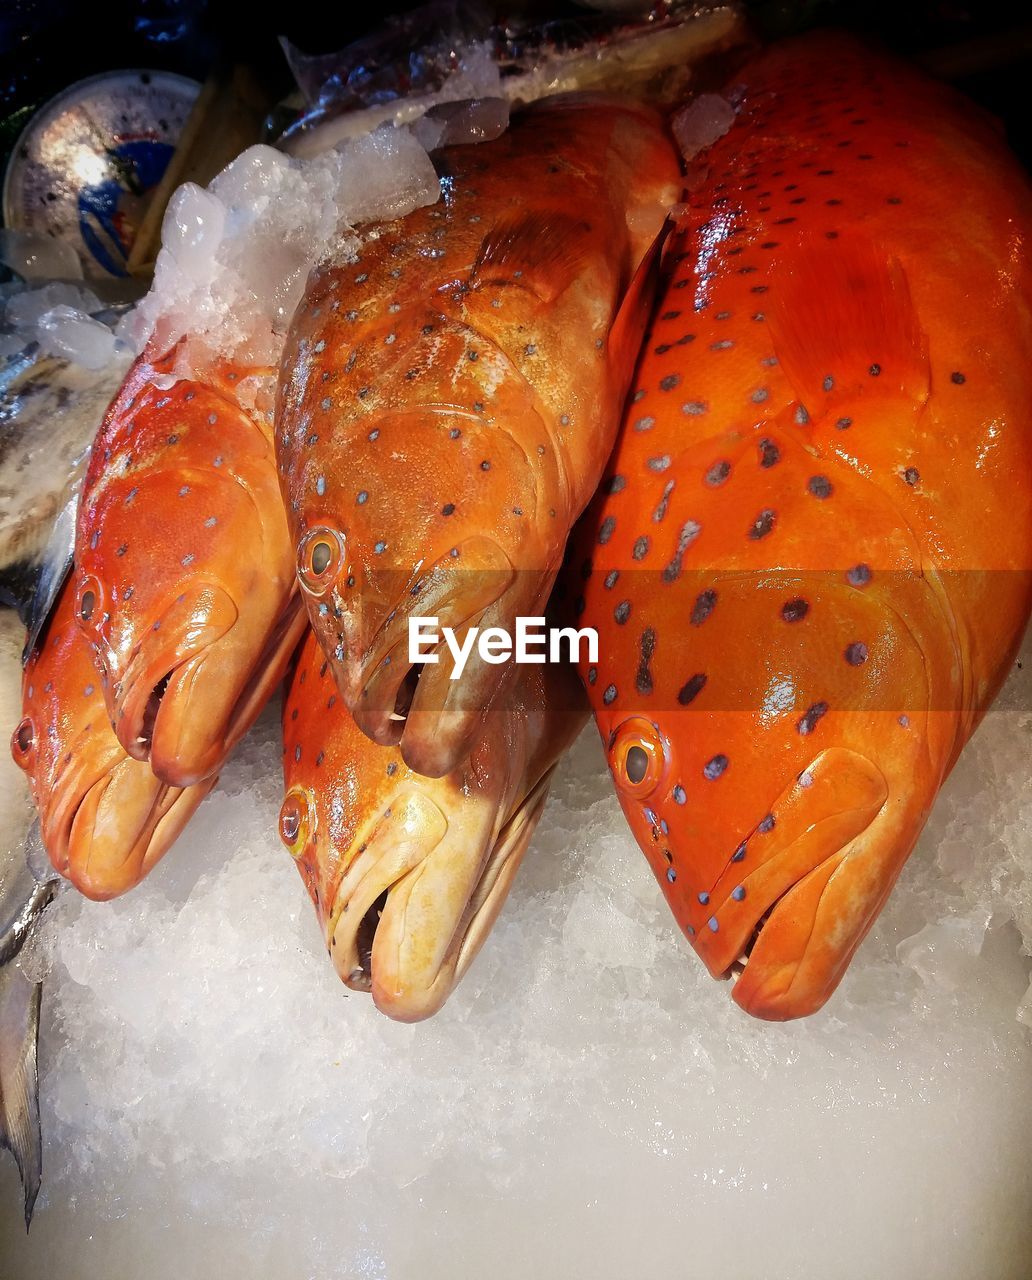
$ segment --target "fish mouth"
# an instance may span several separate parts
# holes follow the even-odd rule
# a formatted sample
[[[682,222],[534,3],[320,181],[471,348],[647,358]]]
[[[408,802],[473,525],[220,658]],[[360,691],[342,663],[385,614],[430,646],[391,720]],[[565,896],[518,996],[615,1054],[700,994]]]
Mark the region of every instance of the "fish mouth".
[[[257,654],[244,638],[232,643],[225,642],[233,624],[217,631],[201,647],[189,646],[191,651],[153,679],[153,668],[144,663],[123,682],[115,725],[121,744],[134,759],[148,762],[156,775],[171,787],[191,787],[212,775],[253,722],[279,680],[305,629],[305,616],[296,586]],[[226,617],[230,606],[236,619],[236,610],[226,594]],[[246,678],[240,679],[241,669],[246,667]]]
[[[380,745],[399,746],[406,765],[424,776],[439,777],[451,771],[468,750],[485,711],[499,687],[511,673],[504,667],[483,662],[474,646],[458,679],[450,678],[457,664],[444,638],[444,629],[449,627],[460,645],[472,627],[503,626],[514,613],[514,586],[522,585],[507,555],[494,540],[475,536],[457,545],[457,557],[448,552],[408,582],[365,651],[345,660],[343,687],[352,693],[344,697],[360,730]],[[433,619],[439,640],[423,645],[430,662],[411,661],[409,627],[411,617]]]
[[[166,852],[217,779],[213,777],[190,789],[171,788],[157,779],[146,764],[123,756],[115,765],[94,772],[95,780],[90,782],[83,776],[87,771],[81,767],[55,780],[54,792],[62,798],[48,810],[41,828],[44,842],[54,868],[88,898],[104,901],[122,894],[140,882]]]
[[[105,692],[116,736],[129,757],[147,762],[168,707],[214,645],[231,631],[240,614],[230,594],[217,585],[203,584],[189,594],[181,594],[153,620],[134,647],[119,677],[114,662],[108,662],[112,680]],[[164,779],[172,785],[179,785],[178,779]]]
[[[326,932],[331,956],[340,977],[350,989],[370,993],[379,1010],[395,1020],[410,1022],[425,1019],[438,1011],[470,966],[505,901],[544,804],[552,774],[549,769],[500,825],[495,802],[481,802],[471,813],[450,822],[430,797],[413,791],[387,811],[398,825],[381,819],[338,888]],[[403,839],[416,828],[421,832],[415,841]]]
[[[775,802],[776,823],[762,835],[756,833],[745,843],[743,859],[733,858],[707,897],[706,913],[696,926],[695,945],[714,977],[732,980],[732,998],[745,1011],[764,1020],[782,1021],[806,1016],[820,1008],[830,996],[891,887],[869,851],[878,844],[876,825],[888,797],[888,785],[878,767],[864,757],[842,747],[823,752]],[[829,886],[851,893],[854,901],[841,911],[827,911]],[[750,870],[750,854],[761,856]]]

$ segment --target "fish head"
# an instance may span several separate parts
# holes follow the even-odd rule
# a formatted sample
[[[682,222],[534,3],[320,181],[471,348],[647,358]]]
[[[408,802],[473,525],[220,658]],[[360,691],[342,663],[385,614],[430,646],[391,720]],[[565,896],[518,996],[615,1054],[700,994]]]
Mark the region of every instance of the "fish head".
[[[468,968],[503,904],[543,806],[554,763],[586,718],[583,700],[568,669],[530,667],[508,701],[489,715],[484,734],[462,766],[441,778],[418,775],[406,765],[397,747],[380,747],[360,732],[337,694],[326,661],[312,636],[304,647],[284,704],[285,796],[280,814],[280,837],[295,860],[315,904],[329,954],[340,977],[353,990],[370,992],[381,1011],[401,1021],[422,1020],[438,1010]]]
[[[533,511],[543,468],[554,467],[554,460],[531,458],[511,435],[497,432],[482,415],[435,403],[381,414],[368,437],[351,448],[344,480],[340,464],[332,484],[316,466],[308,477],[297,549],[297,577],[310,619],[344,699],[362,731],[380,745],[399,747],[406,762],[419,772],[439,777],[469,750],[482,724],[483,710],[508,682],[511,671],[483,660],[475,644],[459,664],[443,637],[447,627],[461,646],[471,629],[501,626],[512,632],[517,616],[541,614],[562,548],[539,534]],[[411,652],[412,629],[418,619],[434,619],[436,640],[423,645],[430,662],[415,661]],[[397,475],[412,475],[403,517],[398,508]],[[522,389],[512,389],[513,415],[532,413]],[[346,485],[350,501],[341,501],[340,488]]]
[[[92,645],[109,713],[122,748],[172,786],[187,787],[215,773],[283,672],[302,627],[285,520],[278,493],[270,443],[255,421],[218,388],[184,379],[165,391],[146,381],[113,405],[92,459],[80,515],[76,542],[75,615],[81,631]]]
[[[25,668],[23,684],[23,717],[12,734],[11,748],[14,761],[27,772],[40,818],[41,837],[54,867],[89,898],[112,898],[136,885],[163,856],[216,779],[212,778],[185,789],[171,787],[155,777],[148,765],[127,755],[111,729],[88,642],[83,638],[74,616],[79,605],[74,587],[67,583],[50,622]]]
[[[849,580],[849,572],[698,571],[671,582],[623,571],[614,592],[592,576],[586,588],[591,619],[597,619],[596,584],[615,623],[601,628],[598,665],[584,670],[620,803],[680,926],[714,977],[733,979],[732,998],[748,1013],[775,1021],[813,1013],[827,1001],[883,904],[916,840],[955,750],[963,703],[955,665],[927,663],[926,656],[950,641],[939,595],[920,573],[868,571]]]

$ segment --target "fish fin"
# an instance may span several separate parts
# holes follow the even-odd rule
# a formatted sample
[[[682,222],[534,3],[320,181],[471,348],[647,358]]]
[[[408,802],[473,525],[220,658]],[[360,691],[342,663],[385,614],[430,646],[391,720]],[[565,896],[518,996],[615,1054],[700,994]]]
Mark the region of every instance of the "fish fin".
[[[551,303],[560,295],[574,277],[583,259],[584,234],[590,227],[584,220],[558,212],[543,212],[519,215],[499,221],[484,238],[470,274],[470,287],[475,289],[490,285],[523,285],[546,303]]]
[[[42,1145],[38,1099],[37,1050],[42,983],[30,981],[16,965],[8,964],[0,968],[0,1146],[11,1150],[17,1164],[24,1191],[24,1217],[28,1231],[41,1182],[42,1166]]]
[[[811,247],[806,254],[783,260],[776,274],[779,283],[767,315],[768,327],[780,365],[812,419],[836,410],[848,400],[899,397],[923,405],[931,389],[926,337],[919,321],[902,264],[866,239],[852,237],[848,240],[832,240]]]
[[[662,249],[673,223],[667,218],[655,239],[645,254],[629,283],[608,334],[608,352],[615,366],[624,369],[629,379],[641,348],[643,338],[655,299],[659,278]]]

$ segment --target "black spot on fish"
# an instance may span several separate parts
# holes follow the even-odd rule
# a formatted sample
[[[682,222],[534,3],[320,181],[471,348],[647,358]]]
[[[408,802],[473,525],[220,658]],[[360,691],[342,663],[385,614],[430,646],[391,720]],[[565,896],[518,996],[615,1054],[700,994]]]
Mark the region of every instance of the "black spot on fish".
[[[761,511],[750,527],[747,535],[750,540],[760,540],[771,532],[775,523],[776,513],[769,508]]]
[[[699,534],[701,526],[693,520],[688,520],[681,529],[674,555],[662,573],[663,581],[669,583],[674,581],[681,575],[683,558],[685,552]]]
[[[717,592],[713,590],[705,590],[698,595],[694,603],[690,619],[691,625],[698,626],[707,620],[716,605],[718,597]]]
[[[650,695],[653,691],[653,682],[650,665],[655,649],[656,639],[655,632],[650,626],[642,632],[640,640],[640,659],[635,681],[637,693],[644,695]]]
[[[797,723],[797,730],[801,735],[806,736],[813,732],[819,721],[828,711],[828,706],[827,702],[819,701],[810,707]]]
[[[707,676],[703,673],[697,673],[690,677],[681,688],[678,693],[678,702],[683,706],[689,705],[698,695],[706,684]]]
[[[729,765],[729,760],[727,756],[721,753],[712,757],[706,764],[703,769],[703,774],[707,780],[716,780],[722,776],[726,771]]]

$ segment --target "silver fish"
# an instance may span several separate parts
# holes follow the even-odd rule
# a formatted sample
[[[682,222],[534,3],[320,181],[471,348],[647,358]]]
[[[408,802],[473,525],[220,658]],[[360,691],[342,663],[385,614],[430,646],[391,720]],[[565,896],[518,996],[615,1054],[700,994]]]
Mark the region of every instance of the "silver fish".
[[[42,913],[53,895],[57,878],[46,857],[33,816],[26,777],[5,750],[0,752],[0,807],[5,835],[0,843],[0,1145],[13,1152],[24,1188],[24,1211],[27,1230],[41,1182],[42,1145],[38,1100],[37,1049],[42,983],[30,977],[19,962],[23,950],[36,933]],[[21,713],[21,652],[23,629],[14,612],[0,609],[0,721],[13,725]]]
[[[120,350],[103,368],[89,369],[64,358],[44,354],[30,330],[13,330],[0,326],[0,349],[9,348],[6,356],[0,354],[0,601],[18,609],[34,641],[70,565],[77,501],[90,445],[106,409],[122,380],[132,353]],[[112,307],[97,312],[91,317],[112,329],[126,308]]]

